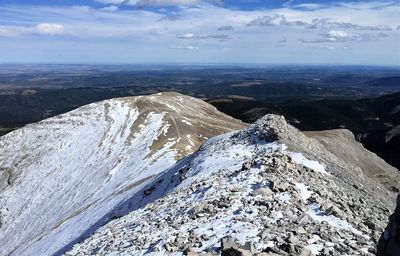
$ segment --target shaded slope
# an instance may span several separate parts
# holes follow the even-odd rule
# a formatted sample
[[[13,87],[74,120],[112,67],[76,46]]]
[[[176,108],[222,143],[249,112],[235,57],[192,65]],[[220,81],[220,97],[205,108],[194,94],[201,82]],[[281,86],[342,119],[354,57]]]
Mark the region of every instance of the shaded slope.
[[[298,128],[305,131],[337,129],[344,128],[349,129],[364,146],[377,154],[386,161],[392,165],[398,168],[400,167],[400,158],[397,156],[400,151],[400,93],[396,93],[378,98],[357,100],[326,100],[310,101],[294,100],[276,104],[271,104],[261,101],[229,98],[225,99],[215,99],[207,101],[215,106],[219,110],[245,122],[253,122],[264,115],[270,113],[277,113],[285,116],[289,122]]]

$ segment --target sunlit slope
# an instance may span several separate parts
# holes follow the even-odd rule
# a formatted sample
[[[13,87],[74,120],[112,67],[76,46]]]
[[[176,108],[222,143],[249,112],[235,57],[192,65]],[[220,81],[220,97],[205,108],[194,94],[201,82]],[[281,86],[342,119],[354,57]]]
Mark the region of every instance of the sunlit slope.
[[[156,175],[173,165],[177,160],[193,152],[208,138],[226,132],[243,128],[244,124],[219,112],[212,106],[200,100],[174,93],[164,93],[147,96],[113,99],[84,106],[68,113],[27,126],[0,138],[0,202],[1,208],[0,245],[0,255],[51,255],[76,239],[94,224],[105,220],[104,216],[113,217],[110,213],[114,208],[132,197]],[[137,207],[126,202],[126,209]]]

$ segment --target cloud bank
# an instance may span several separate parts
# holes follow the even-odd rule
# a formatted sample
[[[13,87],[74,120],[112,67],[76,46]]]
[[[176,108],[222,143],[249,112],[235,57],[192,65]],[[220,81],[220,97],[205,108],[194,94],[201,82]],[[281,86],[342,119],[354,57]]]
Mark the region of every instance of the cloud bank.
[[[139,7],[154,6],[194,6],[201,3],[208,3],[220,5],[224,2],[221,0],[95,0],[95,2],[104,3],[102,4],[121,5],[130,5]]]
[[[324,63],[400,65],[400,28],[400,5],[395,2],[338,2],[330,5],[317,3],[289,4],[276,8],[243,9],[237,8],[228,8],[222,1],[177,0],[96,0],[97,6],[38,6],[0,5],[0,55],[5,62],[21,61],[48,62],[56,61],[69,62],[111,62],[124,63],[147,62],[176,62],[292,63]]]

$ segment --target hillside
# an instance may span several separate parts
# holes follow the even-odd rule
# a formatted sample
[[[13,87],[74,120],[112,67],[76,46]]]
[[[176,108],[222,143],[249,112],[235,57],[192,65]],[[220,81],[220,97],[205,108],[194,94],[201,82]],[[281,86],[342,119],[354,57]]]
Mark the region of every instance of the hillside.
[[[129,198],[135,197],[143,187],[162,171],[172,166],[179,159],[194,152],[207,139],[219,134],[246,127],[243,123],[221,113],[209,104],[194,98],[174,93],[163,93],[148,96],[113,99],[87,105],[65,114],[23,127],[0,138],[0,255],[49,255],[62,252],[64,247],[85,236],[108,220],[116,216],[115,209],[120,214],[140,207],[142,205],[129,203]]]
[[[394,205],[395,194],[386,189],[382,181],[371,175],[369,167],[361,161],[350,162],[350,157],[343,158],[338,149],[324,145],[311,137],[317,134],[306,135],[288,124],[281,116],[267,115],[245,130],[221,135],[209,140],[194,154],[185,158],[154,179],[143,191],[147,198],[133,198],[132,203],[152,201],[144,207],[110,222],[83,242],[74,246],[66,255],[174,255],[206,253],[210,255],[316,255],[373,255],[376,251],[376,245]],[[400,174],[382,161],[386,177],[399,186]],[[354,142],[347,145],[355,155],[372,154]],[[352,140],[346,133],[345,138]]]
[[[363,145],[368,149],[374,152],[386,161],[399,169],[400,167],[400,160],[398,156],[400,149],[400,93],[395,93],[377,98],[354,100],[322,100],[312,101],[294,100],[281,103],[273,104],[266,102],[254,100],[233,98],[211,99],[208,102],[216,107],[220,111],[246,122],[250,123],[269,113],[284,115],[291,124],[304,131],[327,130],[344,128],[350,130]]]
[[[376,252],[376,245],[394,207],[395,191],[400,191],[400,173],[377,156],[364,148],[347,129],[304,133],[287,123],[283,116],[267,115],[250,126],[219,112],[211,105],[201,100],[175,93],[161,93],[148,96],[120,98],[94,103],[56,117],[23,127],[0,138],[0,200],[1,210],[0,255],[110,255],[174,254],[207,252],[213,254],[241,251],[248,253],[273,252],[282,255],[292,254],[315,255],[319,253],[338,255],[370,254]]]
[[[388,164],[374,153],[367,150],[363,147],[361,143],[357,142],[353,134],[348,130],[340,129],[338,130],[319,131],[309,132],[305,132],[305,135],[318,141],[328,150],[334,154],[337,157],[348,164],[357,166],[362,169],[364,174],[382,184],[389,190],[395,192],[399,192],[399,187],[398,180],[394,178],[387,173],[395,173],[399,171]]]

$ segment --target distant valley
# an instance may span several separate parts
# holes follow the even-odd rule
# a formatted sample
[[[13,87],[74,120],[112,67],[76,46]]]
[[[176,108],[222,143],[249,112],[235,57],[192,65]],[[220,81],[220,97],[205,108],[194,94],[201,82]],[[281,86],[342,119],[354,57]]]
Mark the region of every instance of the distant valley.
[[[400,0],[375,1],[363,0],[299,0],[293,1],[237,0],[0,0],[0,256],[351,256],[400,256],[400,22]]]
[[[266,113],[282,114],[295,126],[302,130],[318,130],[344,128],[351,130],[356,137],[365,146],[399,169],[400,161],[397,156],[399,149],[400,116],[400,70],[396,68],[368,67],[290,66],[283,67],[275,66],[257,67],[219,66],[215,67],[203,66],[147,66],[143,67],[133,66],[44,65],[29,66],[1,65],[0,70],[0,135],[28,124],[69,111],[86,104],[116,97],[143,95],[166,91],[175,91],[207,100],[221,111],[250,124]]]
[[[294,100],[276,104],[271,104],[260,101],[235,97],[208,100],[221,111],[241,120],[250,123],[254,121],[268,113],[274,113],[284,115],[292,125],[304,131],[338,129],[343,128],[348,129],[353,132],[358,141],[362,142],[365,147],[374,152],[394,166],[400,169],[400,160],[397,153],[400,152],[400,93],[388,95],[377,98],[354,100],[326,100],[310,101]]]

